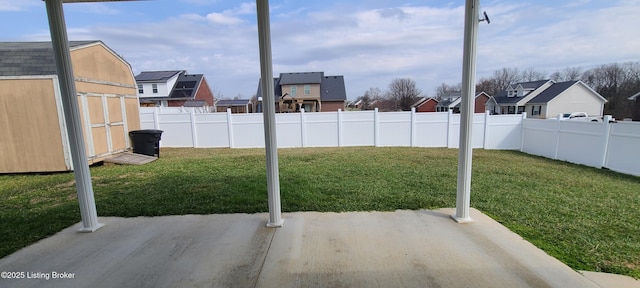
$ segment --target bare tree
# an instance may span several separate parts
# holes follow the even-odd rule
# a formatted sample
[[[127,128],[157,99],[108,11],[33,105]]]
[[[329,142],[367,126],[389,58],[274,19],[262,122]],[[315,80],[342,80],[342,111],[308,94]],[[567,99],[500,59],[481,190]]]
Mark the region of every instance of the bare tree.
[[[553,73],[550,75],[550,79],[556,82],[574,81],[579,80],[582,76],[583,72],[581,67],[566,67],[561,71],[557,71]]]
[[[421,94],[421,91],[417,87],[415,81],[409,78],[395,78],[389,85],[389,98],[395,102],[396,108],[395,110],[402,110],[406,111],[411,110],[411,105],[417,101]]]
[[[461,83],[459,83],[455,85],[449,85],[443,82],[440,86],[437,87],[435,93],[435,97],[437,100],[441,100],[442,98],[448,94],[453,92],[457,92],[461,91],[461,87],[462,87]]]
[[[527,68],[526,70],[522,71],[522,72],[519,78],[519,82],[526,82],[542,80],[547,79],[547,74],[544,72],[538,71],[533,68]]]
[[[605,105],[604,114],[612,115],[616,118],[627,118],[631,117],[633,108],[633,102],[626,99],[630,96],[640,91],[640,62],[632,62],[621,64],[616,63],[603,65],[593,68],[584,72],[580,79],[609,101]]]

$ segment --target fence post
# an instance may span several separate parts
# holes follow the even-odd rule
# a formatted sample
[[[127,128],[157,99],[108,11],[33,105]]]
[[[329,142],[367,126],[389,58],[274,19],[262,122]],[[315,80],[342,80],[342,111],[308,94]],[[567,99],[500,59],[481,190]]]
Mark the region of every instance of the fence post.
[[[153,111],[154,129],[158,130],[160,129],[158,111],[159,113],[159,111],[158,107],[155,107]]]
[[[303,148],[306,147],[306,131],[305,116],[305,112],[304,108],[301,108],[300,110],[300,114],[301,132],[301,144]]]
[[[342,147],[343,145],[343,131],[342,114],[342,110],[340,109],[339,108],[337,114],[337,118],[338,142],[338,147]]]
[[[520,130],[521,132],[521,141],[520,150],[522,153],[524,149],[525,133],[525,124],[527,119],[527,115],[526,112],[523,112],[520,124],[521,128]]]
[[[228,107],[226,111],[227,115],[227,124],[228,132],[229,148],[235,148],[234,142],[233,131],[232,115],[230,107],[229,109]]]
[[[192,137],[193,147],[196,148],[198,147],[197,142],[196,120],[195,117],[195,110],[191,110],[190,113],[191,127]]]
[[[452,132],[452,122],[453,114],[452,110],[448,110],[447,113],[448,113],[447,132],[447,148],[452,148],[451,146],[452,142],[451,138]]]
[[[416,129],[416,114],[415,107],[413,107],[411,108],[411,112],[410,137],[410,145],[411,147],[415,147]]]
[[[612,117],[611,115],[605,115],[603,119],[603,133],[602,137],[603,141],[602,145],[603,149],[602,150],[603,154],[602,155],[601,167],[600,168],[608,166],[608,150],[609,142],[611,134],[611,123],[608,123],[611,121]]]
[[[484,124],[483,143],[483,149],[488,149],[488,144],[489,132],[488,134],[489,127],[490,113],[487,109],[487,111],[485,111],[484,120]]]
[[[379,146],[379,136],[380,138],[379,131],[379,121],[378,108],[375,108],[374,111],[374,146],[377,147]]]
[[[558,114],[556,122],[557,123],[556,127],[555,138],[556,143],[555,144],[554,158],[552,159],[557,160],[558,158],[558,153],[560,142],[560,130],[561,124],[562,114]]]

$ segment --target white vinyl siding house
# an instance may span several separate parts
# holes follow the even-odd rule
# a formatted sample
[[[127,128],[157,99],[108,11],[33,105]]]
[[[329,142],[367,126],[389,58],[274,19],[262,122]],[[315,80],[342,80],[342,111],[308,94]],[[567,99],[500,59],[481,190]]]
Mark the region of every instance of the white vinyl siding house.
[[[526,111],[532,111],[533,107],[538,106],[542,106],[541,113],[538,118],[554,118],[559,114],[575,112],[585,112],[591,116],[603,116],[604,105],[607,101],[601,96],[586,85],[580,81],[577,82],[559,93],[554,97],[545,103],[536,103],[535,99],[526,105],[527,106]]]

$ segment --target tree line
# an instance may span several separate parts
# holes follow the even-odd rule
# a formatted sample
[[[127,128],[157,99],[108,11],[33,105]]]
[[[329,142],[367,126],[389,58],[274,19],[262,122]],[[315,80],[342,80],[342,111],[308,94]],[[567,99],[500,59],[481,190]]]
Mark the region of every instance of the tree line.
[[[580,67],[568,67],[549,74],[543,71],[539,71],[532,68],[521,70],[517,68],[504,68],[494,71],[491,76],[480,78],[476,85],[476,92],[484,92],[493,96],[506,89],[510,84],[514,83],[544,80],[552,80],[556,82],[575,81],[580,80],[609,101],[605,105],[604,114],[620,119],[631,117],[633,112],[633,102],[627,99],[640,91],[640,62],[626,62],[601,65],[590,69],[584,69]],[[361,96],[357,98],[356,102],[360,100],[360,109],[365,110],[376,108],[386,111],[410,110],[412,105],[422,97],[430,97],[418,89],[415,81],[409,78],[398,78],[391,81],[386,92],[378,88],[370,88]],[[432,97],[439,100],[448,93],[461,91],[461,84],[451,84],[443,83],[436,88]]]

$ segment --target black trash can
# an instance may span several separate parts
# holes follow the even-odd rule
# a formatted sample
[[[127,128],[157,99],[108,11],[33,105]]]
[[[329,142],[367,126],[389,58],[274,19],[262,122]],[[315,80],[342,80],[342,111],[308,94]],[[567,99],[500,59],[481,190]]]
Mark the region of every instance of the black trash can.
[[[133,153],[142,154],[150,156],[160,157],[159,151],[161,135],[164,132],[161,130],[148,129],[146,130],[138,130],[130,131],[129,135],[132,141]]]

